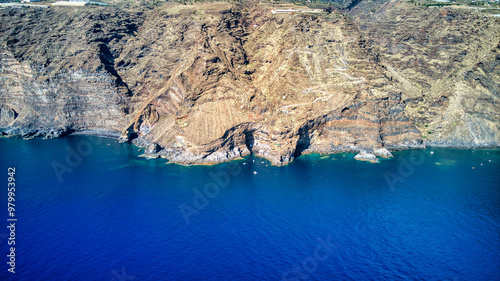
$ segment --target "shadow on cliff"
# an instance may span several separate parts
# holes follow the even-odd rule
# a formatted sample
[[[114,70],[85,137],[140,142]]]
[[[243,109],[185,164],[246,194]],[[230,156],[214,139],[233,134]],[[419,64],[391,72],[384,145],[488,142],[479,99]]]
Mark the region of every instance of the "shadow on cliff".
[[[116,78],[116,85],[119,87],[123,87],[127,90],[127,95],[131,97],[132,93],[128,86],[123,80],[115,68],[115,60],[107,44],[103,43],[99,43],[99,58],[105,69],[108,72]]]
[[[309,133],[309,126],[304,126],[299,129],[299,138],[297,142],[295,151],[294,152],[294,158],[297,158],[302,155],[304,151],[310,147],[311,143],[311,141]]]
[[[252,148],[253,148],[255,140],[254,135],[254,131],[246,131],[245,134],[245,143],[248,150],[253,154]]]

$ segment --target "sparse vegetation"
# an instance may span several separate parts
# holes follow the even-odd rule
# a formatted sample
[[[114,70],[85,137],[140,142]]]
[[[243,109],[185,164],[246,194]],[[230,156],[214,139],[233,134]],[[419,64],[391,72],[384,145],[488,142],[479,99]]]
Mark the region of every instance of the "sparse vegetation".
[[[412,0],[390,8],[380,5],[380,0],[363,2],[350,12],[338,10],[338,5],[320,1],[312,3],[298,2],[295,6],[286,1],[258,5],[254,2],[224,1],[184,1],[180,2],[116,0],[115,8],[81,8],[84,12],[74,9],[56,9],[47,14],[15,10],[16,15],[1,16],[6,52],[11,58],[38,67],[32,71],[38,76],[29,83],[44,83],[65,72],[83,69],[85,77],[105,77],[90,85],[100,93],[106,88],[123,94],[127,109],[114,102],[115,93],[104,100],[114,114],[105,126],[114,130],[126,128],[131,135],[153,124],[150,134],[164,147],[183,149],[174,142],[193,144],[201,152],[225,152],[221,138],[236,136],[231,141],[238,141],[241,134],[260,131],[281,142],[273,144],[266,140],[278,164],[291,159],[283,157],[296,146],[297,139],[289,140],[288,135],[306,134],[319,145],[344,147],[356,141],[356,145],[372,147],[382,131],[394,132],[384,137],[384,141],[398,142],[426,139],[434,141],[451,136],[452,127],[448,116],[442,114],[450,102],[441,96],[459,98],[458,91],[474,93],[476,77],[486,83],[494,72],[499,30],[490,17],[472,17],[466,9],[416,7],[410,4],[431,4],[436,2]],[[94,128],[87,121],[101,121],[101,107],[92,107],[81,100],[81,107],[94,109],[88,117],[67,119],[78,128]],[[478,104],[488,114],[497,110],[488,103],[495,96],[485,87],[481,93],[489,99],[478,100],[472,94],[468,102]],[[307,8],[323,8],[332,15],[293,13],[275,14],[270,10],[281,9],[307,10]],[[89,88],[89,82],[76,80],[72,84],[58,83],[71,94],[75,87]],[[305,128],[304,121],[317,119],[317,128]],[[462,112],[464,103],[457,102],[450,110]],[[461,119],[456,119],[457,132],[466,129]],[[46,49],[37,48],[21,42],[35,42]],[[460,69],[453,58],[464,57]],[[30,29],[25,28],[19,22],[30,22]],[[47,115],[52,114],[52,104],[48,104]],[[372,124],[366,120],[389,120]],[[314,134],[318,128],[326,128],[320,134]],[[373,126],[379,126],[382,130],[372,130]],[[20,79],[16,73],[11,79]],[[476,70],[479,61],[483,66]]]

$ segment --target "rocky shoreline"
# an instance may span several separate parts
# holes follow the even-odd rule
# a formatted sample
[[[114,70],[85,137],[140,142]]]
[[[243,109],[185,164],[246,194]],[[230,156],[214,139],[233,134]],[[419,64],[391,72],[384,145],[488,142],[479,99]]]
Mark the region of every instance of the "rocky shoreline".
[[[272,165],[281,166],[291,163],[291,161],[283,163],[278,159],[274,158],[268,154],[254,154],[251,149],[244,151],[229,152],[225,151],[218,151],[218,154],[214,156],[215,161],[210,160],[206,161],[202,160],[200,162],[201,157],[193,155],[186,157],[182,150],[176,152],[171,150],[167,150],[155,143],[149,142],[143,138],[136,138],[130,142],[137,147],[144,149],[144,153],[138,156],[149,159],[156,159],[160,158],[167,159],[169,163],[184,165],[212,165],[242,159],[248,155],[252,154],[270,161]],[[428,147],[432,147],[462,149],[495,149],[500,147],[495,145],[482,145],[478,146],[470,145],[463,145],[455,143],[435,143],[425,142],[419,145],[395,147],[390,151],[386,148],[372,149],[349,147],[338,148],[330,150],[307,150],[300,155],[311,154],[331,155],[343,153],[357,153],[354,157],[355,160],[378,163],[381,158],[385,159],[394,157],[391,152],[412,149],[424,149]],[[58,135],[50,130],[33,133],[35,131],[6,128],[0,128],[0,137],[19,138],[29,139],[38,138],[49,139],[71,135],[93,136],[112,139],[121,142],[129,142],[122,139],[120,132],[91,131],[73,132],[72,133],[66,132]]]
[[[327,13],[276,14],[272,4],[214,2],[185,5],[169,3],[145,12],[108,7],[32,10],[0,9],[0,136],[53,138],[73,134],[86,134],[115,138],[145,149],[144,157],[168,159],[171,163],[208,165],[239,159],[251,154],[268,159],[275,166],[287,165],[302,154],[356,152],[356,160],[377,162],[379,158],[391,157],[391,151],[431,146],[468,148],[500,146],[500,104],[498,100],[500,72],[500,25],[498,19],[482,16],[479,12],[444,7],[428,9],[400,0],[378,3],[376,12],[371,11],[373,3],[363,2],[350,11],[338,9]]]

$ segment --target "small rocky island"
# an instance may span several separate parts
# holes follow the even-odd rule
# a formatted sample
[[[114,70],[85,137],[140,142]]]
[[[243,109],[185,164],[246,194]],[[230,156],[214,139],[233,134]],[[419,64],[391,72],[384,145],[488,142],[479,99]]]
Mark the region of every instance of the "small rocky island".
[[[320,7],[255,1],[186,3],[164,2],[134,5],[119,1],[109,2],[110,6],[38,7],[0,6],[0,135],[7,136],[53,138],[75,133],[115,137],[144,147],[148,157],[162,157],[179,164],[210,164],[224,162],[251,154],[268,159],[275,165],[285,165],[302,154],[315,153],[360,152],[355,159],[373,161],[380,157],[391,157],[390,150],[418,148],[427,146],[462,147],[498,147],[500,143],[500,17],[476,8],[456,3],[436,4],[415,0],[375,0]]]

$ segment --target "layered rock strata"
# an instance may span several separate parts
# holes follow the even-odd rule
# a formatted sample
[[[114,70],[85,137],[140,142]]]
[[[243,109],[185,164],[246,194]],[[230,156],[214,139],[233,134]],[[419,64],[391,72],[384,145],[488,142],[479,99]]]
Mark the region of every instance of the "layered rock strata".
[[[390,38],[390,45],[381,45],[375,34],[385,30],[378,25],[368,26],[362,15],[357,17],[362,29],[341,10],[328,14],[271,14],[272,6],[247,4],[211,3],[192,5],[167,4],[149,11],[134,12],[111,8],[93,8],[28,10],[0,9],[0,125],[6,135],[54,137],[79,132],[116,136],[146,148],[148,157],[162,157],[179,164],[213,164],[243,157],[252,153],[270,160],[275,165],[285,165],[302,154],[359,151],[364,155],[391,156],[389,150],[423,147],[425,141],[437,144],[452,140],[461,145],[498,145],[498,61],[485,56],[461,81],[466,84],[444,85],[446,100],[433,100],[417,78],[408,72],[429,73],[434,68],[426,65],[412,67],[393,58],[388,51],[397,38]],[[427,130],[436,130],[435,126],[458,109],[484,114],[468,115],[470,122],[453,131],[448,129],[429,137]],[[468,138],[460,135],[464,128],[483,137]],[[432,48],[450,46],[449,42],[436,40]],[[491,28],[498,30],[498,25],[488,19]],[[463,17],[475,17],[464,12]]]

